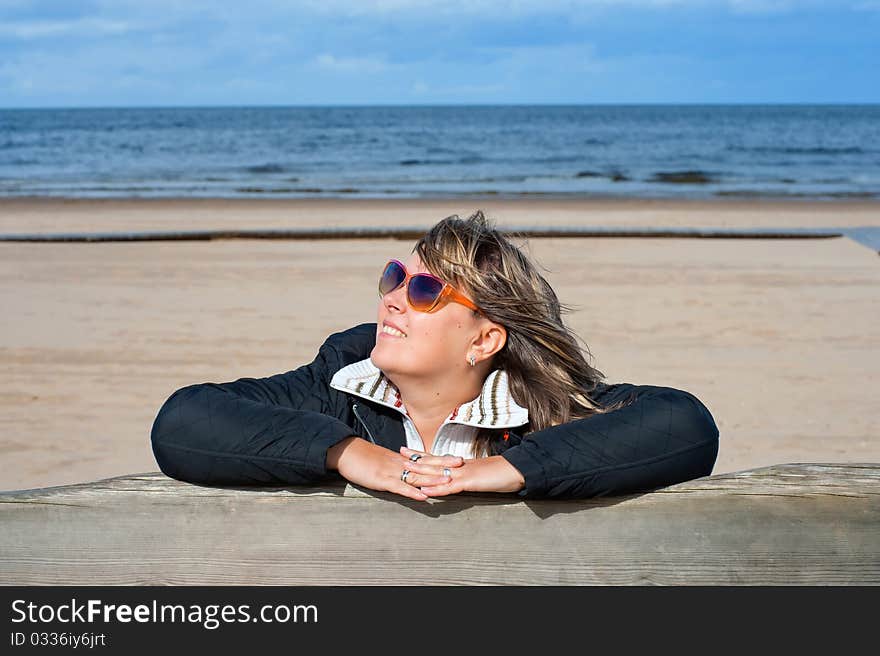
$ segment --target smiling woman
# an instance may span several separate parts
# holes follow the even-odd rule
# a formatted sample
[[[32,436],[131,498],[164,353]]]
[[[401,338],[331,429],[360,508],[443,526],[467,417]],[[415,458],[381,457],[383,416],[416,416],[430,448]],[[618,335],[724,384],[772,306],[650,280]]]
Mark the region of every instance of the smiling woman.
[[[180,480],[212,485],[309,485],[340,476],[353,483],[419,500],[466,491],[512,493],[531,498],[599,496],[656,488],[711,474],[718,451],[718,430],[710,412],[693,394],[673,388],[625,383],[605,384],[603,374],[588,364],[576,337],[562,321],[563,306],[533,262],[479,212],[466,219],[450,216],[436,224],[416,244],[406,261],[390,259],[380,274],[376,323],[362,324],[328,337],[311,364],[266,378],[191,385],[175,391],[157,413],[151,436],[154,454],[163,473]]]

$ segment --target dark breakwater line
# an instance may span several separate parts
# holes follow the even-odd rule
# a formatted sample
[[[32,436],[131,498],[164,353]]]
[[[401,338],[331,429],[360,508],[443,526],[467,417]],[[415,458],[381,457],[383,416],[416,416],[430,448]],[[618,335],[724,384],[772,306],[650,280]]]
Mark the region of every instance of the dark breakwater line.
[[[226,239],[323,240],[356,239],[378,239],[387,238],[403,240],[419,239],[425,232],[424,226],[380,227],[222,230],[138,232],[54,233],[32,233],[0,235],[0,242],[104,242],[157,241],[202,241]],[[502,232],[524,238],[583,238],[606,237],[760,239],[814,239],[842,237],[845,229],[830,229],[716,228],[649,228],[587,227],[528,227],[506,228],[498,226]]]

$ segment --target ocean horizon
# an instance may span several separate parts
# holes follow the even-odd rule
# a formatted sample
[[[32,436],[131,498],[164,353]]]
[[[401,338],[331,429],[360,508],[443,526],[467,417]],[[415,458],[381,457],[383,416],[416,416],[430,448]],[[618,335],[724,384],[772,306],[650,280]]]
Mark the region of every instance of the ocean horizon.
[[[594,105],[410,105],[45,108],[0,110],[0,197],[131,198],[440,198],[461,196],[611,198],[687,198],[880,199],[880,104],[598,104]]]

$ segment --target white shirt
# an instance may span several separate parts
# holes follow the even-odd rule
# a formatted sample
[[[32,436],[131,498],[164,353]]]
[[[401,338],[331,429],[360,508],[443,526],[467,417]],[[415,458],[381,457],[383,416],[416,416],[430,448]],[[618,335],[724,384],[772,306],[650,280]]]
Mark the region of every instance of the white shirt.
[[[480,394],[475,398],[454,408],[441,425],[433,442],[431,453],[438,455],[448,454],[470,458],[474,457],[472,452],[473,442],[480,427],[503,428],[522,426],[528,422],[528,410],[515,402],[509,390],[507,373],[500,369],[491,371],[484,382]],[[405,407],[396,386],[368,358],[344,367],[335,373],[330,382],[331,387],[375,402],[397,410],[402,414],[408,448],[426,453],[423,441]]]

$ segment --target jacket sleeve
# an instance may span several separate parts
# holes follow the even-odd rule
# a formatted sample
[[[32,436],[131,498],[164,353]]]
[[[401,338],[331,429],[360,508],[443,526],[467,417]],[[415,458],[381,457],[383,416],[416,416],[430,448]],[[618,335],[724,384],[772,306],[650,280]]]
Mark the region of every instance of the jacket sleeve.
[[[673,388],[644,385],[636,386],[623,383],[635,397],[629,404],[616,410],[530,433],[517,445],[506,450],[501,454],[524,475],[525,485],[518,495],[529,498],[581,498],[620,494],[662,487],[711,474],[717,456],[719,431],[710,412],[693,394]]]
[[[241,378],[233,382],[196,384],[184,387],[174,392],[161,407],[153,423],[151,438],[153,453],[162,472],[171,477],[193,483],[227,485],[313,484],[332,475],[326,469],[326,453],[331,446],[357,432],[337,417],[338,409],[333,406],[328,380],[340,367],[344,347],[342,337],[367,325],[331,336],[322,346],[314,361],[295,370],[265,378]]]

